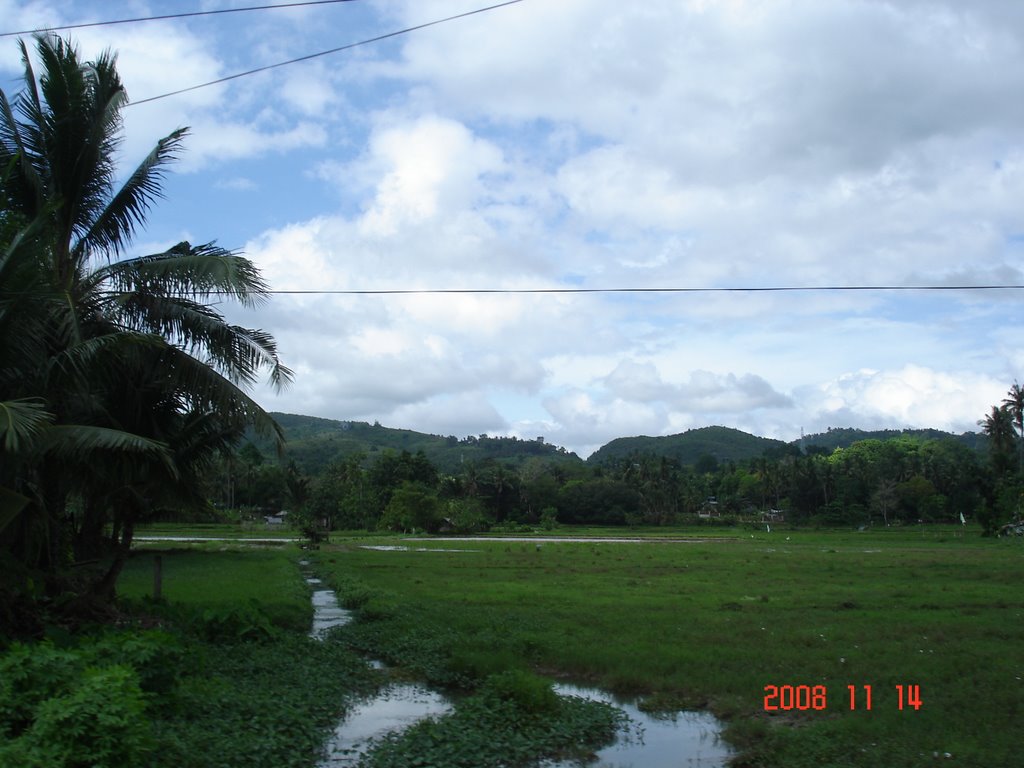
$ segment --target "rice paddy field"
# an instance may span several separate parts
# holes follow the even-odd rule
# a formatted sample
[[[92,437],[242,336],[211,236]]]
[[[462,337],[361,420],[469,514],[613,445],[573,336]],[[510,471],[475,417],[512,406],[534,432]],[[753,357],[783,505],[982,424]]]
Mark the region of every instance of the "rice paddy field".
[[[312,556],[314,566],[359,617],[335,638],[438,684],[456,686],[505,669],[526,669],[556,679],[586,683],[636,695],[651,709],[708,709],[722,718],[739,766],[913,766],[941,764],[994,767],[1019,765],[1021,704],[1024,699],[1024,548],[1021,541],[963,536],[955,529],[921,528],[859,532],[727,531],[710,540],[696,532],[674,531],[672,543],[656,536],[630,543],[478,540],[446,541],[338,537]],[[209,549],[166,554],[164,595],[174,601],[174,581],[180,578],[187,593],[272,601],[299,588],[296,550],[227,552]],[[141,553],[123,579],[122,593],[144,594],[148,588],[147,553]]]

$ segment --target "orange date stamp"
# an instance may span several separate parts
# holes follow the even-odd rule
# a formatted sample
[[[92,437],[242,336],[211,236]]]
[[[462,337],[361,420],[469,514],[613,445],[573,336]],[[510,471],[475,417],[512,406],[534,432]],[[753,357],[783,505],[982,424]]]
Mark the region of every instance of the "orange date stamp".
[[[830,707],[829,691],[826,685],[769,685],[764,686],[764,712],[791,711],[824,711]],[[839,695],[841,701],[849,711],[859,710],[870,711],[873,706],[873,693],[871,685],[860,685],[846,685],[846,696]],[[898,710],[920,710],[923,704],[920,685],[915,684],[895,685],[895,705]]]

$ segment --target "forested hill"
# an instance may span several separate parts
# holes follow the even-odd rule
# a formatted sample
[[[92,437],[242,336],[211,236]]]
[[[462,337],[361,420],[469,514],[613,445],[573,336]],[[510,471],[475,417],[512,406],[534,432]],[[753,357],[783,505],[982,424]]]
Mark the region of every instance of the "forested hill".
[[[740,461],[759,457],[764,454],[784,453],[795,449],[783,441],[754,436],[736,429],[719,426],[711,426],[691,430],[675,435],[653,437],[641,436],[615,439],[598,450],[588,458],[588,464],[610,464],[634,455],[647,454],[666,457],[677,460],[681,465],[694,465],[704,457],[711,457],[718,461]]]
[[[362,452],[370,459],[386,450],[415,452],[422,451],[441,472],[456,473],[465,462],[501,461],[516,468],[534,456],[546,460],[583,463],[576,454],[538,439],[526,440],[510,437],[469,436],[463,437],[435,435],[355,421],[341,421],[301,415],[272,413],[284,430],[287,440],[285,460],[293,460],[305,473],[318,474],[331,462]],[[728,427],[713,426],[694,429],[675,435],[651,437],[643,436],[618,438],[605,445],[587,459],[589,465],[608,465],[635,455],[665,456],[685,465],[695,465],[700,461],[744,461],[766,455],[776,457],[788,452],[845,448],[860,440],[909,438],[919,440],[953,440],[976,450],[984,449],[985,436],[969,432],[959,436],[937,430],[889,430],[869,431],[846,428],[831,429],[824,433],[808,435],[792,443],[756,436]],[[271,442],[253,437],[253,442],[268,459],[275,454]]]
[[[869,439],[884,440],[907,438],[921,441],[938,440],[949,440],[958,442],[973,450],[984,451],[987,439],[984,434],[968,432],[959,435],[934,429],[877,430],[871,431],[848,428],[830,428],[827,432],[808,435],[797,441],[796,445],[802,445],[804,452],[813,447],[832,451],[838,448],[846,448],[856,442]]]
[[[440,436],[356,421],[341,421],[293,414],[271,413],[283,430],[287,439],[285,460],[293,460],[307,474],[319,474],[329,463],[362,452],[370,458],[385,450],[416,452],[421,450],[440,472],[455,473],[463,463],[485,461],[492,458],[517,467],[532,457],[540,457],[548,461],[583,462],[577,455],[538,439],[523,440],[512,437],[471,437]],[[255,444],[268,459],[274,452],[271,442],[253,438]]]

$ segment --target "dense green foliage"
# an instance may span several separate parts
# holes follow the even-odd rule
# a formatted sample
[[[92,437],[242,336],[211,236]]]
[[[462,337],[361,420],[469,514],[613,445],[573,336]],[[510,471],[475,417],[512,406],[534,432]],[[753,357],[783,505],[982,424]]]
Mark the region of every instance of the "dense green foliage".
[[[192,613],[192,621],[175,623],[176,630],[156,632],[129,629],[82,637],[63,648],[52,644],[14,645],[0,659],[0,766],[6,768],[73,768],[77,766],[235,766],[239,768],[291,766],[308,768],[323,746],[325,735],[354,697],[374,689],[380,682],[361,659],[337,644],[322,643],[293,632],[241,630],[232,639],[223,634],[223,615],[208,611]],[[264,623],[255,611],[247,615],[258,626]]]
[[[797,442],[804,451],[823,449],[830,452],[837,448],[846,448],[861,440],[878,440],[885,441],[894,439],[907,438],[917,441],[954,440],[971,449],[983,451],[987,443],[985,436],[974,431],[956,435],[936,429],[868,430],[849,428],[830,428],[825,432],[806,435]]]
[[[52,766],[123,765],[141,764],[152,743],[139,671],[148,671],[151,680],[154,667],[166,673],[181,654],[166,653],[167,639],[162,636],[107,636],[73,649],[59,649],[50,644],[30,646],[15,644],[0,660],[0,767],[48,768]],[[165,686],[152,686],[148,693],[166,694]]]
[[[708,707],[727,720],[727,739],[745,751],[740,765],[816,768],[823,765],[909,767],[931,762],[933,752],[952,754],[956,764],[981,768],[1009,768],[1019,763],[1016,723],[1020,713],[1019,659],[1014,652],[1024,640],[1019,618],[1024,606],[1019,594],[1004,587],[1024,577],[1017,541],[961,537],[954,529],[891,529],[863,532],[733,533],[732,538],[698,543],[659,543],[657,537],[641,544],[465,542],[455,553],[433,544],[438,551],[376,551],[346,543],[320,553],[318,567],[328,570],[342,594],[355,594],[361,620],[337,631],[354,645],[438,681],[474,680],[509,669],[534,669],[645,696],[651,707]],[[827,685],[827,711],[764,712],[765,685]],[[847,685],[873,686],[873,709],[849,710]],[[920,685],[923,707],[898,709],[896,685]]]
[[[802,453],[794,447],[741,462],[717,460],[705,454],[693,466],[642,453],[605,465],[550,463],[536,457],[515,468],[498,461],[466,464],[453,474],[440,473],[423,453],[356,454],[309,479],[304,510],[327,528],[466,533],[497,527],[546,526],[551,523],[597,525],[717,525],[756,522],[842,527],[968,521],[991,533],[1017,513],[1020,486],[1018,465],[1005,450],[1015,451],[1017,443],[1011,434],[1009,448],[986,459],[956,440],[867,439],[838,450]],[[254,468],[252,488],[260,488],[269,477],[279,477],[278,486],[259,506],[272,508],[275,497],[296,498],[286,488],[288,473],[270,464]]]

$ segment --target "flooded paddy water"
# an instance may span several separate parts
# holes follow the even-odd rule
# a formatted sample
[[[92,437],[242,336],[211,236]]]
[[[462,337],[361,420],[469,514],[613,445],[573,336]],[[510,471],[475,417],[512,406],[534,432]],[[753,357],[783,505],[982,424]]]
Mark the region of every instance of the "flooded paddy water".
[[[612,704],[626,712],[633,723],[628,734],[597,753],[595,760],[582,764],[594,768],[629,768],[633,766],[648,768],[723,768],[732,753],[720,739],[721,723],[710,714],[701,712],[683,712],[654,715],[639,710],[633,700],[621,699],[599,689],[557,683],[554,690],[561,695],[580,697]],[[390,682],[374,695],[357,703],[337,726],[327,745],[327,755],[317,768],[337,768],[357,765],[373,738],[406,728],[425,718],[444,715],[452,709],[452,701],[443,694],[426,686],[404,682]],[[341,626],[353,619],[351,613],[339,605],[336,594],[309,572],[309,561],[300,561],[313,592],[314,618],[310,636],[321,639],[331,627]],[[544,768],[571,768],[582,763],[547,761]],[[372,666],[383,668],[381,662],[369,661]]]

